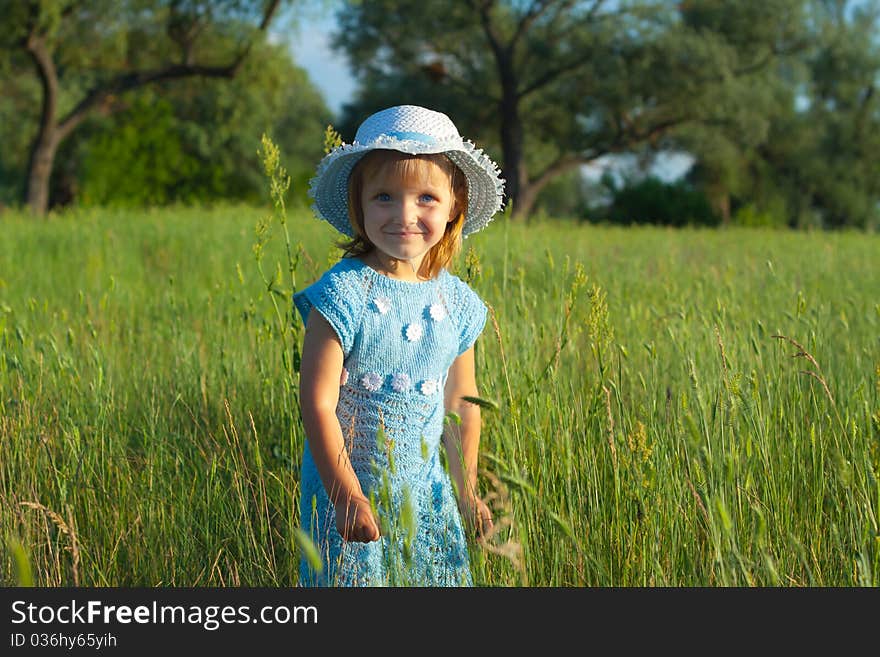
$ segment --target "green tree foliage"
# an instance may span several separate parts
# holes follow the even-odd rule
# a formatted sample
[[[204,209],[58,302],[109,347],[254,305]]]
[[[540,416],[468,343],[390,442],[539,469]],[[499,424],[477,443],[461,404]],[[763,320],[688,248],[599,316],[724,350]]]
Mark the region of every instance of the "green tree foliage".
[[[97,116],[73,139],[62,160],[74,164],[74,175],[56,175],[56,182],[76,181],[78,201],[88,204],[115,204],[138,205],[226,198],[254,201],[264,200],[264,186],[256,145],[264,131],[278,142],[286,159],[284,165],[294,178],[294,199],[305,202],[306,182],[322,153],[321,132],[332,116],[303,70],[293,65],[285,47],[265,45],[256,46],[239,74],[233,80],[193,79],[186,83],[164,84],[135,91],[127,108],[107,118]],[[63,198],[68,190],[55,189],[58,196]],[[58,165],[62,172],[68,165]]]
[[[764,84],[751,91],[754,119],[728,124],[720,122],[683,126],[667,135],[666,145],[687,149],[699,160],[689,175],[690,181],[705,190],[721,217],[743,224],[877,228],[880,197],[880,108],[875,92],[880,70],[880,51],[878,47],[878,3],[866,1],[824,0],[804,3],[803,23],[808,37],[797,49],[796,57],[784,58],[766,72]],[[718,3],[718,12],[739,13],[739,3]]]
[[[282,0],[42,0],[24,0],[4,5],[4,16],[0,24],[0,50],[3,54],[4,83],[21,84],[23,89],[10,92],[20,105],[36,86],[36,101],[27,107],[24,120],[15,125],[30,128],[24,199],[34,213],[43,213],[48,206],[49,184],[59,147],[95,113],[111,114],[124,108],[128,92],[152,85],[196,77],[230,79],[238,73],[255,43],[260,43]]]
[[[880,229],[880,103],[876,91],[880,73],[880,47],[878,43],[878,2],[820,2],[816,12],[817,32],[817,47],[808,60],[809,76],[805,107],[776,126],[763,155],[778,173],[780,187],[786,194],[792,224],[817,224],[828,227],[854,226]]]
[[[338,46],[345,50],[362,83],[360,94],[348,108],[348,130],[368,113],[393,101],[426,104],[454,114],[462,132],[484,144],[501,159],[514,215],[527,215],[543,189],[555,178],[608,154],[655,146],[674,128],[687,125],[726,126],[732,133],[759,123],[765,103],[759,103],[774,63],[801,43],[804,23],[801,0],[741,0],[735,3],[700,0],[680,3],[543,0],[473,0],[457,3],[426,3],[415,0],[361,0],[345,4],[339,15]]]

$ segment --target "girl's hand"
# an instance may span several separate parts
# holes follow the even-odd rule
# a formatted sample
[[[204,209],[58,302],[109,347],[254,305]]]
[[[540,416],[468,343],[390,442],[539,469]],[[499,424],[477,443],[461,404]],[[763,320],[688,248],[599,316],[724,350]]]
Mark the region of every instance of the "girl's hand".
[[[476,534],[478,540],[486,537],[491,534],[493,527],[492,515],[491,511],[482,499],[475,495],[462,500],[459,505],[466,527],[472,532]]]
[[[345,540],[350,541],[367,543],[378,540],[380,536],[379,528],[368,500],[363,495],[351,498],[346,502],[341,500],[336,507],[336,524],[338,532]]]

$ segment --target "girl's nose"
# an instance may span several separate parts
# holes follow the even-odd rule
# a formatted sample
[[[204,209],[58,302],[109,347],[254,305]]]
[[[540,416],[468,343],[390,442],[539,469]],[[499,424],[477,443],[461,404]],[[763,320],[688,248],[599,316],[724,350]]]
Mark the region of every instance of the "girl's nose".
[[[419,211],[417,203],[413,200],[408,200],[406,199],[401,202],[400,206],[399,215],[402,222],[406,225],[412,224],[418,222],[418,213]]]

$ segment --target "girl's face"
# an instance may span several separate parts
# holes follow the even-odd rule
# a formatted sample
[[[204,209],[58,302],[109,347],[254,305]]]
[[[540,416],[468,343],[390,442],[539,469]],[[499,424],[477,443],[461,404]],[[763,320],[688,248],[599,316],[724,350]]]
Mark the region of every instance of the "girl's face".
[[[378,251],[377,255],[409,262],[414,271],[419,271],[425,255],[443,238],[447,223],[452,219],[451,215],[454,201],[450,178],[438,165],[428,160],[409,160],[405,168],[394,162],[387,162],[365,175],[362,191],[361,202],[366,235]]]

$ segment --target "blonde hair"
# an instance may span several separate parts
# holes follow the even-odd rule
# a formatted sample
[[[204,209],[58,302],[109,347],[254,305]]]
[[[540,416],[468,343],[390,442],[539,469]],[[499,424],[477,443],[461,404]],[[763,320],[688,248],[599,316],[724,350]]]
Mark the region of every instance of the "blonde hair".
[[[448,176],[453,197],[451,220],[446,225],[444,234],[440,241],[428,251],[422,262],[419,274],[428,278],[434,278],[442,268],[447,267],[461,247],[462,234],[467,208],[468,191],[466,176],[449,158],[442,154],[411,154],[385,149],[376,149],[367,154],[354,166],[349,177],[348,190],[348,216],[354,235],[350,240],[344,240],[338,244],[348,257],[365,255],[376,248],[366,234],[361,199],[364,183],[368,176],[374,175],[386,167],[390,167],[389,174],[401,180],[423,180],[427,173],[426,162],[434,163]]]

